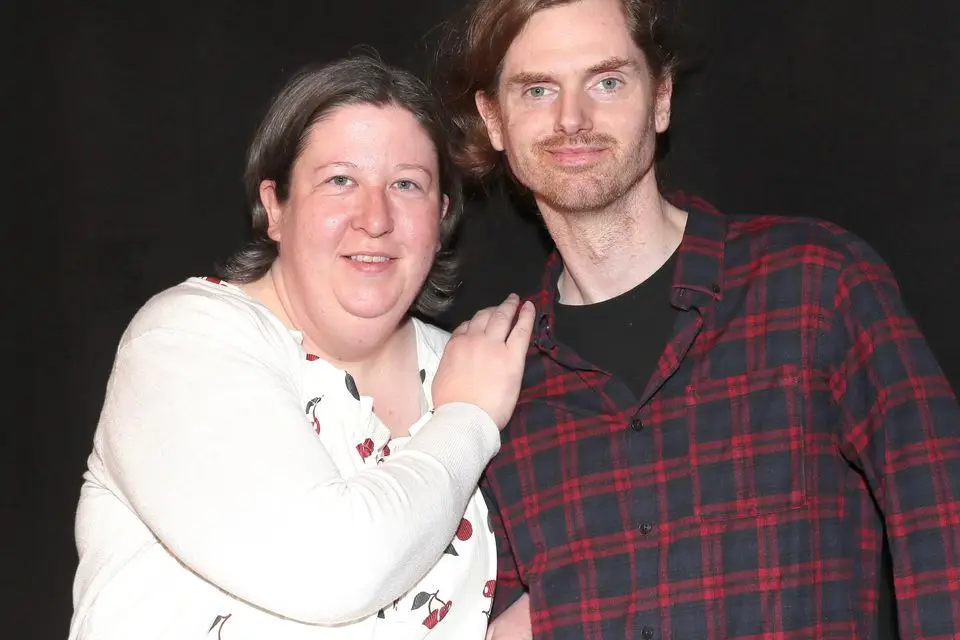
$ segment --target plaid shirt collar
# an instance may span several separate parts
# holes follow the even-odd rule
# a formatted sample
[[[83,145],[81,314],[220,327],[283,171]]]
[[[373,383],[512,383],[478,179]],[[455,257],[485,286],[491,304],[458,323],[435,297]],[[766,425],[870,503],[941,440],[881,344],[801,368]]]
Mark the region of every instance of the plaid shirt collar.
[[[668,197],[672,204],[688,212],[688,217],[682,240],[679,247],[670,304],[681,310],[704,307],[716,300],[723,299],[723,264],[728,224],[726,216],[702,199],[679,192]],[[533,335],[533,345],[544,351],[551,351],[556,348],[551,329],[554,325],[554,311],[558,296],[557,283],[563,269],[562,257],[554,250],[547,263],[540,290],[531,297],[538,313]]]

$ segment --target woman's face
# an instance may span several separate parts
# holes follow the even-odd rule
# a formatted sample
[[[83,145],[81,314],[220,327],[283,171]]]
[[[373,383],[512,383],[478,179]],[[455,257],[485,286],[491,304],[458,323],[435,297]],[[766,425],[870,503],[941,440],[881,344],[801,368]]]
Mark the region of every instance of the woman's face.
[[[308,313],[309,323],[354,322],[359,319],[399,322],[411,307],[430,270],[439,247],[439,223],[449,201],[440,191],[437,152],[429,136],[411,113],[397,106],[351,105],[338,108],[313,125],[304,149],[292,168],[288,200],[279,203],[271,180],[261,183],[261,197],[269,215],[268,235],[280,245],[275,268],[281,271],[286,296],[296,319]]]

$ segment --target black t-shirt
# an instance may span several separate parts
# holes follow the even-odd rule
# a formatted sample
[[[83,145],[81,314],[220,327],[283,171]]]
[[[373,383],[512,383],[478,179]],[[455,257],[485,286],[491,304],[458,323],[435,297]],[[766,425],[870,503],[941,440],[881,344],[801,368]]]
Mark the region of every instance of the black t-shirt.
[[[671,336],[677,312],[669,302],[677,256],[677,251],[650,277],[632,289],[606,301],[585,305],[566,305],[558,302],[555,307],[554,330],[557,341],[573,349],[582,359],[622,380],[638,398],[642,395]]]

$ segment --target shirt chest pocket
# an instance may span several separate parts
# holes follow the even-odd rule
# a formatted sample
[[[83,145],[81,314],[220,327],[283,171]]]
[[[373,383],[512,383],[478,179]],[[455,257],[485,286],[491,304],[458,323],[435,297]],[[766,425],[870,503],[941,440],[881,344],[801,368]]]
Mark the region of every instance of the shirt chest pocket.
[[[687,387],[688,444],[693,510],[701,520],[719,520],[775,514],[804,506],[807,498],[805,459],[805,431],[803,423],[803,391],[799,373],[791,369],[779,368],[744,375],[701,379]]]

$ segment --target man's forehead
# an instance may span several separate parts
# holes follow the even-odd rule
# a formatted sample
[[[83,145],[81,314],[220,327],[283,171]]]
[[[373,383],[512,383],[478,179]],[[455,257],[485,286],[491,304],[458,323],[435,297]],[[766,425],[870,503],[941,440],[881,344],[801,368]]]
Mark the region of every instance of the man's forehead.
[[[618,3],[610,0],[583,0],[576,2],[557,6],[542,10],[533,15],[508,48],[504,57],[502,69],[504,77],[518,73],[570,73],[578,70],[585,72],[595,65],[612,58],[629,59],[640,65],[644,65],[644,56],[631,38],[623,12]]]
[[[529,52],[529,55],[506,56],[501,76],[501,83],[510,83],[517,77],[540,76],[547,78],[560,79],[570,77],[582,77],[615,70],[631,73],[643,72],[647,69],[643,53],[636,47],[623,47],[609,46],[609,43],[598,43],[598,46],[579,48],[572,50],[560,45]]]

